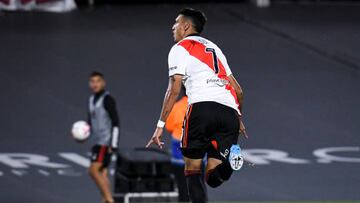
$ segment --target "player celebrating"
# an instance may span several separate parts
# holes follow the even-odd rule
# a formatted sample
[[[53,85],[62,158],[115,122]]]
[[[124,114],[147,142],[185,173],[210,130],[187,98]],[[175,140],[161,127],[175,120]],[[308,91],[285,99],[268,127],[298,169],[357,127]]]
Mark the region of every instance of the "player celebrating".
[[[164,100],[161,115],[154,133],[150,141],[148,142],[147,147],[154,143],[161,148],[164,144],[161,140],[164,125],[180,91],[182,82],[186,88],[186,92],[189,104],[183,128],[181,147],[185,162],[185,174],[189,190],[189,194],[193,203],[202,203],[207,202],[206,192],[201,177],[201,165],[203,157],[207,154],[206,179],[207,184],[212,187],[217,187],[230,178],[233,170],[239,170],[242,165],[242,159],[240,147],[237,143],[239,132],[247,137],[244,125],[240,119],[243,100],[243,94],[240,86],[234,77],[221,50],[212,42],[200,36],[206,22],[206,18],[203,12],[192,9],[184,9],[180,11],[172,28],[176,44],[171,49],[168,57],[169,73],[169,82],[167,91]]]
[[[111,155],[113,151],[116,151],[118,145],[119,127],[119,121],[116,107],[116,103],[113,97],[105,90],[106,82],[103,74],[99,72],[92,72],[89,81],[90,88],[93,93],[89,100],[89,117],[88,121],[91,127],[91,131],[90,138],[93,145],[91,155],[91,164],[89,168],[89,173],[95,182],[99,189],[105,202],[106,203],[113,203],[114,201],[111,191],[110,182],[108,176],[108,169],[111,159]]]

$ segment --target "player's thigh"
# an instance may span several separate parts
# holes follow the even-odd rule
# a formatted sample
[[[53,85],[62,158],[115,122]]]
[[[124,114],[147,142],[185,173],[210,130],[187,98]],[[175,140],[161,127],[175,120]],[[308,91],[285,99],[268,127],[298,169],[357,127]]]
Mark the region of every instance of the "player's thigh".
[[[208,158],[218,159],[223,161],[228,159],[228,154],[229,156],[231,146],[237,144],[239,135],[239,125],[240,121],[238,116],[235,110],[227,108],[225,108],[222,115],[221,116],[221,128],[217,129],[217,131],[211,138],[211,145],[208,149]]]
[[[237,144],[238,134],[228,134],[230,135],[225,135],[215,136],[217,137],[212,140],[212,145],[208,148],[207,155],[207,160],[206,173],[214,169],[219,165],[224,162],[227,162],[230,151],[231,146]]]
[[[232,108],[226,106],[222,106],[220,115],[217,116],[221,118],[220,120],[219,118],[219,126],[221,126],[217,129],[217,133],[219,133],[226,136],[227,135],[239,134],[240,124],[240,118],[236,110]]]
[[[204,158],[202,157],[194,157],[192,154],[194,153],[186,153],[187,150],[197,150],[202,152],[195,152],[204,155],[206,154],[206,148],[210,145],[209,138],[216,130],[215,125],[216,115],[211,110],[211,104],[204,102],[201,103],[197,103],[190,105],[184,122],[182,139],[181,143],[181,147],[183,152],[183,155],[189,158],[195,159]]]
[[[101,170],[102,166],[102,163],[96,162],[91,162],[90,166],[89,167],[89,171],[90,175],[92,175],[99,174]]]
[[[92,147],[90,159],[91,163],[97,166],[100,165],[99,171],[100,170],[103,168],[107,168],[110,163],[111,159],[111,153],[109,153],[109,149],[107,146],[103,145],[95,145]]]
[[[213,137],[211,142],[212,144],[208,149],[207,154],[209,159],[210,158],[217,159],[223,161],[228,160],[228,157],[230,152],[230,148],[234,145],[236,145],[238,141],[239,133],[237,132],[238,133],[223,134],[219,133]]]
[[[102,162],[102,170],[109,171],[107,170],[109,166],[111,163],[112,154],[113,153],[109,152],[109,148],[108,146],[104,157],[104,158]]]
[[[209,158],[211,158],[223,161],[227,161],[230,153],[230,150],[231,146],[236,145],[238,141],[239,135],[239,131],[240,121],[236,113],[234,111],[233,113],[224,111],[224,114],[221,125],[222,127],[218,129],[218,130],[211,138],[211,144],[207,151],[208,157]]]

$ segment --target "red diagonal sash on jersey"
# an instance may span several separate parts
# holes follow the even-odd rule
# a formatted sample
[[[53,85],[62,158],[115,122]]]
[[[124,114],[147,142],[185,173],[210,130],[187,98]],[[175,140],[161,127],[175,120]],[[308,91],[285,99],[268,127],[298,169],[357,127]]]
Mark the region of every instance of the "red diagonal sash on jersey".
[[[182,40],[178,45],[183,47],[187,50],[190,55],[196,58],[205,64],[215,72],[213,57],[212,53],[208,52],[205,51],[206,47],[206,46],[201,43],[194,40]],[[219,70],[219,74],[218,72],[217,76],[219,79],[229,81],[226,71],[221,61],[217,58],[218,62]],[[235,100],[237,105],[239,105],[237,98],[236,93],[233,87],[228,83],[225,88],[230,91]]]

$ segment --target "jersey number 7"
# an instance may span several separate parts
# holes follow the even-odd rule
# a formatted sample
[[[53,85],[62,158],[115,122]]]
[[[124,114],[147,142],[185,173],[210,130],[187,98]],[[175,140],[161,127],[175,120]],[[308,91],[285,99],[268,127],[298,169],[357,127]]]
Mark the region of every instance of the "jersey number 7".
[[[219,73],[218,60],[216,53],[214,48],[205,48],[206,53],[207,52],[211,52],[213,57],[213,66],[214,66],[213,68],[216,74],[217,74]]]

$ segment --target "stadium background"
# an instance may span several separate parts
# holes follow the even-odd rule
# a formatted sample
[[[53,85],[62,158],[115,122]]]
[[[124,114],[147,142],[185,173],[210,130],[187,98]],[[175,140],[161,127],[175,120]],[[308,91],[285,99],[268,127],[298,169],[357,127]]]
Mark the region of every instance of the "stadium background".
[[[355,2],[299,2],[274,3],[270,8],[259,8],[247,3],[155,4],[104,5],[94,8],[84,8],[65,14],[0,12],[0,75],[1,105],[0,123],[0,203],[26,202],[37,203],[48,202],[57,203],[72,202],[81,203],[98,201],[99,196],[95,187],[88,177],[85,167],[65,159],[59,153],[75,153],[85,157],[89,146],[75,143],[69,135],[69,128],[74,121],[85,118],[88,94],[87,81],[88,73],[93,70],[103,71],[107,78],[110,92],[117,98],[121,119],[121,147],[136,147],[145,145],[156,123],[167,82],[167,54],[173,43],[170,29],[177,11],[184,6],[202,9],[207,15],[209,20],[203,35],[218,44],[227,56],[230,66],[244,88],[245,94],[245,120],[250,138],[240,144],[245,148],[280,150],[301,161],[297,164],[280,160],[245,168],[218,190],[209,190],[210,199],[214,201],[239,201],[342,200],[355,201],[360,200],[359,150],[360,78],[359,72],[360,64],[360,5]],[[5,159],[9,153],[37,154],[48,157],[51,162],[65,164],[69,167],[63,171],[57,168],[30,165],[26,168],[10,165]],[[313,154],[314,150],[330,147],[351,147],[353,151],[332,153],[333,155],[351,158],[324,164]]]

